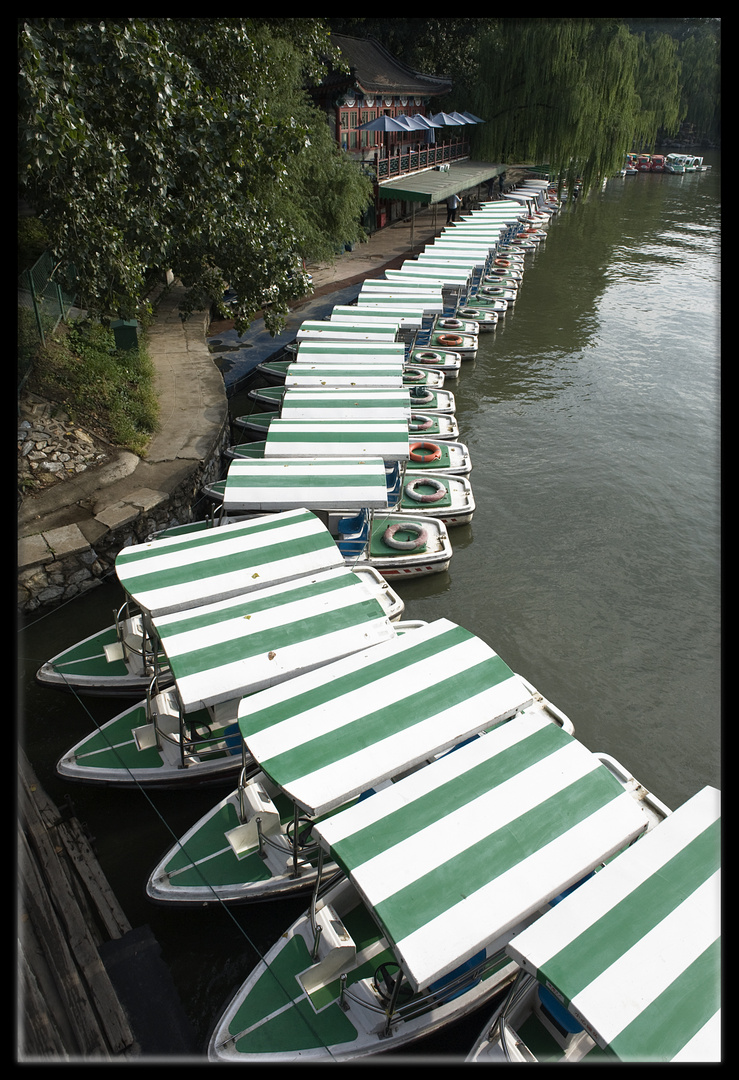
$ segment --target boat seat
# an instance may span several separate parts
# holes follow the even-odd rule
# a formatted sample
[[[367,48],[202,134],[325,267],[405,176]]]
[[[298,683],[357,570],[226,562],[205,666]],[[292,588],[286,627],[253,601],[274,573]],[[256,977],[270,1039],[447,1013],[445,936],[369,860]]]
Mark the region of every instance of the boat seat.
[[[460,987],[447,996],[443,992],[445,987],[469,971],[482,964],[486,955],[484,948],[476,954],[451,972],[429,985],[429,993],[438,994],[445,1001],[450,1001],[466,992],[479,982],[479,977],[473,981],[464,981]]]
[[[370,533],[369,517],[362,511],[355,518],[347,518],[339,520],[339,536],[336,542],[339,549],[343,556],[352,558],[361,555],[367,546]]]
[[[253,781],[243,787],[243,798],[246,821],[239,825],[225,832],[225,837],[237,857],[257,846],[258,841],[257,818],[259,818],[262,835],[268,836],[280,832],[280,815],[271,798],[259,782]]]
[[[361,535],[367,520],[363,511],[360,511],[357,515],[340,519],[338,523],[338,531],[342,537],[349,538],[355,535]]]
[[[539,1003],[545,1015],[560,1029],[568,1036],[584,1031],[582,1026],[554,996],[545,986],[539,984],[538,991]]]
[[[125,653],[123,644],[119,641],[113,643],[104,645],[103,649],[106,660],[109,663],[126,659],[125,658]]]
[[[321,929],[318,954],[319,961],[299,975],[298,979],[308,995],[335,979],[343,971],[347,971],[356,961],[356,945],[332,905],[325,905],[317,910],[315,914],[316,923]]]

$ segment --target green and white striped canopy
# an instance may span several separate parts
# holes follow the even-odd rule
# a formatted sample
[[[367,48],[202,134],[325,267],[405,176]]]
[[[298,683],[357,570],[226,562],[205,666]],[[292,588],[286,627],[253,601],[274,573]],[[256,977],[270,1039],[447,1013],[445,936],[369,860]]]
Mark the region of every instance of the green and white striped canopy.
[[[413,289],[405,290],[387,287],[383,289],[374,288],[360,291],[358,299],[358,306],[363,310],[372,306],[392,306],[402,303],[408,303],[418,307],[426,313],[431,314],[444,312],[444,302],[439,289],[436,293]]]
[[[386,292],[390,287],[396,294],[405,293],[427,292],[437,294],[441,299],[442,286],[434,283],[423,282],[415,284],[403,279],[392,283],[386,278],[379,279],[365,279],[361,287],[360,295],[377,291]]]
[[[336,305],[332,308],[329,318],[329,322],[343,321],[354,325],[384,325],[398,327],[399,323],[398,317],[388,313],[377,313],[371,318],[372,313],[364,313],[355,305]]]
[[[377,363],[347,357],[346,365],[334,362],[324,363],[319,362],[311,363],[303,361],[289,364],[285,377],[285,386],[298,388],[321,387],[364,387],[403,388],[403,362],[394,360]]]
[[[126,593],[154,618],[211,601],[258,589],[307,574],[343,565],[343,558],[327,528],[309,510],[299,508],[277,515],[270,515],[188,534],[163,538],[125,548],[116,556],[116,574]]]
[[[272,511],[288,509],[296,506],[311,509],[332,509],[388,508],[387,481],[384,460],[380,457],[362,459],[324,458],[295,459],[291,458],[257,459],[236,459],[230,463],[223,496],[223,509],[231,512],[257,510]]]
[[[302,340],[299,345],[295,358],[297,362],[307,361],[324,363],[334,357],[345,363],[350,355],[355,360],[378,362],[405,362],[405,346],[403,342],[375,342],[311,340]]]
[[[411,412],[410,394],[407,387],[389,389],[373,387],[352,389],[344,388],[287,388],[282,399],[280,416],[287,419],[380,419],[384,418],[409,419]]]
[[[234,699],[278,683],[342,657],[397,636],[380,603],[358,576],[342,566],[214,603],[170,614],[157,620],[157,630],[172,671],[184,713]]]
[[[515,961],[557,995],[602,1048],[609,1049],[623,1062],[716,1062],[721,1060],[721,868],[720,791],[707,786],[509,944],[508,952]]]
[[[379,645],[241,702],[238,723],[249,750],[267,774],[310,816],[326,813],[385,779],[391,778],[518,712],[532,702],[531,693],[502,659],[481,639],[447,619],[440,619]]]
[[[397,334],[397,325],[380,326],[366,323],[357,325],[343,324],[336,324],[324,321],[306,321],[301,324],[296,336],[299,343],[305,340],[345,340],[388,342],[394,342]]]
[[[272,420],[266,433],[264,458],[284,457],[299,458],[332,457],[347,458],[368,456],[378,456],[390,461],[408,460],[409,456],[409,442],[408,421],[404,419],[386,420],[364,420],[360,421],[342,420],[332,421],[292,420],[279,417]]]
[[[387,270],[386,275],[390,281],[402,280],[404,278],[410,278],[417,280],[435,281],[444,284],[466,286],[470,275],[465,270],[449,269],[439,270],[432,267],[424,267],[413,261],[409,261],[403,268],[396,270]]]
[[[466,251],[456,248],[448,253],[443,252],[418,256],[420,265],[431,266],[460,267],[471,271],[478,266],[484,265],[489,255],[489,250],[478,253]]]
[[[379,305],[365,306],[360,300],[356,305],[345,308],[335,307],[330,316],[331,323],[360,320],[364,323],[371,320],[379,325],[391,324],[398,327],[402,326],[407,329],[419,328],[423,325],[424,310],[422,305],[415,305],[398,302],[394,305]]]
[[[645,830],[647,818],[635,799],[581,742],[538,714],[524,713],[385,789],[317,824],[312,832],[350,878],[393,945],[396,957],[414,988],[423,989],[511,931]]]

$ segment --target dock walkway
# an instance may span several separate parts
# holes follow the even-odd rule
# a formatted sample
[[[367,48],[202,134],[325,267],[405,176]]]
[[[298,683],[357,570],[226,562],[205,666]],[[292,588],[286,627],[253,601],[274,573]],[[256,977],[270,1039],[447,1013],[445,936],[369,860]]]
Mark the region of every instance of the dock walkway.
[[[148,927],[132,928],[114,896],[77,818],[55,806],[44,792],[23,751],[18,749],[18,1005],[17,1060],[22,1063],[85,1060],[115,1061],[139,1058],[143,1054],[191,1055],[187,1025],[170,974],[159,955],[159,947]]]

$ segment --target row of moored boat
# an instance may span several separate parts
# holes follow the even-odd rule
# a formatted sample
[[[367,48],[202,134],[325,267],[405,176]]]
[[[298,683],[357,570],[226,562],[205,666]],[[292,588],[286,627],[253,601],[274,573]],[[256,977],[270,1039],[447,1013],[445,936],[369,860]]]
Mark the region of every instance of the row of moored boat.
[[[51,659],[37,674],[42,683],[76,692],[134,699],[128,707],[64,754],[56,769],[66,779],[104,786],[178,788],[223,783],[234,786],[164,854],[145,886],[151,901],[188,909],[266,901],[306,893],[308,908],[269,949],[220,1017],[214,1011],[209,1060],[242,1063],[353,1060],[406,1046],[488,1003],[491,1013],[467,1061],[718,1060],[720,793],[707,787],[673,813],[611,756],[592,752],[576,738],[572,722],[476,635],[445,618],[427,622],[407,618],[398,581],[447,570],[453,553],[448,531],[473,519],[472,464],[458,429],[451,385],[517,298],[527,254],[541,244],[558,205],[544,182],[531,181],[452,224],[418,257],[362,286],[356,305],[334,308],[328,320],[303,323],[288,357],[259,365],[265,386],[250,393],[259,409],[235,422],[245,440],[230,447],[227,477],[206,491],[214,509],[205,521],[178,526],[118,553],[115,570],[125,596],[113,624]]]

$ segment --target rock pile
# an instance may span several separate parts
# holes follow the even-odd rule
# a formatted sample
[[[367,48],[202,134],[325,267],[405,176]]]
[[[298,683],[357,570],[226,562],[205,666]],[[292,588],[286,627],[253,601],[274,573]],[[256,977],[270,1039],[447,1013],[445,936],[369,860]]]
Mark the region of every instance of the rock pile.
[[[109,452],[106,445],[75,425],[66,413],[59,411],[52,415],[52,405],[33,395],[24,395],[19,404],[18,429],[18,487],[20,495],[25,491],[37,492],[106,461]]]

